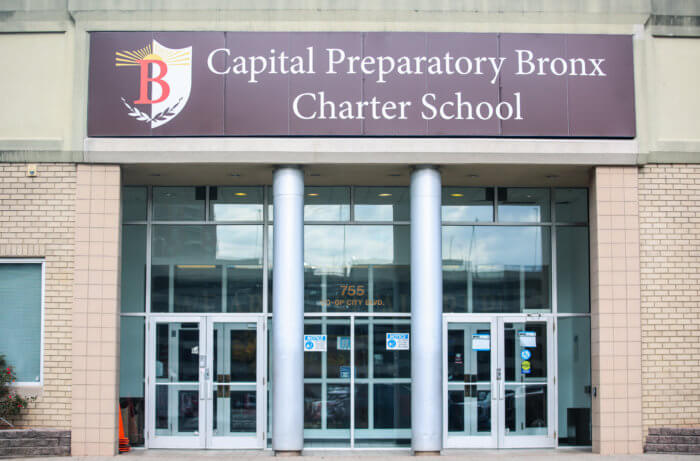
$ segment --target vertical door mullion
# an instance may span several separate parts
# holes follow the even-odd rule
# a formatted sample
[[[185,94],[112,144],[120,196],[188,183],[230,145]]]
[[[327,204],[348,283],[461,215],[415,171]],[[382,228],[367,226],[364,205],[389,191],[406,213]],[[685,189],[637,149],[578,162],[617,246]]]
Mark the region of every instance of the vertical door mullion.
[[[558,404],[557,387],[555,381],[557,366],[557,349],[554,347],[555,343],[554,326],[555,318],[550,316],[547,320],[547,331],[549,338],[547,342],[547,407],[547,411],[549,424],[548,435],[555,447],[558,445],[558,438],[554,435],[558,428]]]
[[[200,398],[199,415],[199,443],[201,449],[207,446],[209,419],[207,416],[209,404],[210,403],[208,399],[209,395],[208,388],[209,384],[207,381],[206,371],[209,359],[208,342],[207,340],[209,323],[206,317],[201,317],[198,319],[199,331],[199,352],[200,350],[199,363],[200,371],[199,376],[200,380],[199,387],[204,393],[204,405],[201,405],[202,400]],[[202,360],[201,354],[203,351],[205,354],[204,360]]]
[[[497,326],[496,330],[497,334],[497,343],[496,356],[498,367],[501,371],[501,378],[498,383],[497,389],[498,395],[498,408],[497,433],[498,447],[503,449],[505,440],[505,382],[506,376],[505,363],[504,318],[500,317],[497,322]]]
[[[351,370],[350,379],[350,447],[354,449],[355,429],[355,316],[351,316],[350,319],[350,366]]]

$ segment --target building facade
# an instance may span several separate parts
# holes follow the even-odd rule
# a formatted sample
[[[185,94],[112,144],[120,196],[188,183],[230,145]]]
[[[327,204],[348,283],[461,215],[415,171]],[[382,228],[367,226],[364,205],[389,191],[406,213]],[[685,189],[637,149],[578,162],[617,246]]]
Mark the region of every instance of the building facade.
[[[700,174],[699,5],[692,1],[544,2],[535,6],[514,2],[448,4],[417,1],[402,6],[310,3],[197,2],[94,2],[68,0],[49,4],[19,1],[0,7],[0,49],[5,60],[0,136],[0,351],[17,370],[19,392],[38,397],[16,424],[71,429],[73,455],[111,455],[117,453],[119,416],[133,447],[190,449],[266,449],[293,453],[316,448],[411,448],[415,453],[468,448],[589,446],[601,454],[641,453],[650,429],[700,426],[699,304]]]

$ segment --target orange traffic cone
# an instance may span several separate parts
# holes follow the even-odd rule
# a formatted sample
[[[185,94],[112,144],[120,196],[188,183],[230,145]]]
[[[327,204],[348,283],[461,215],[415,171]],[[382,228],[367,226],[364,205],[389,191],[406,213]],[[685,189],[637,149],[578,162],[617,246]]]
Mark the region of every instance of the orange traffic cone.
[[[119,407],[119,453],[129,452],[130,450],[129,440],[125,436],[123,423],[122,416],[121,408]]]

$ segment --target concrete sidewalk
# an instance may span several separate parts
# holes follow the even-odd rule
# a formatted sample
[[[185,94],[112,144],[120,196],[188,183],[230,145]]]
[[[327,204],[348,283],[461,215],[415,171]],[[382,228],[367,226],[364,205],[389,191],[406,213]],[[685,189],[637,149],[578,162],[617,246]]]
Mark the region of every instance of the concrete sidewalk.
[[[433,459],[443,461],[468,461],[511,460],[523,458],[529,461],[544,459],[552,461],[683,461],[700,460],[700,455],[677,455],[655,454],[603,456],[591,453],[590,449],[565,449],[549,450],[532,449],[528,450],[446,450],[440,457],[413,457],[408,450],[366,450],[347,451],[337,450],[306,450],[303,457],[297,459],[301,461],[350,461],[358,458],[364,461],[404,461]],[[177,461],[181,460],[192,461],[219,461],[235,459],[237,461],[258,461],[262,458],[274,457],[272,451],[234,451],[164,450],[133,450],[129,453],[121,455],[122,461]],[[116,457],[104,457],[90,456],[88,457],[73,457],[72,459],[84,461],[114,461]],[[39,458],[44,460],[59,461],[67,461],[64,456],[54,458]],[[38,458],[14,458],[18,460],[37,460]]]

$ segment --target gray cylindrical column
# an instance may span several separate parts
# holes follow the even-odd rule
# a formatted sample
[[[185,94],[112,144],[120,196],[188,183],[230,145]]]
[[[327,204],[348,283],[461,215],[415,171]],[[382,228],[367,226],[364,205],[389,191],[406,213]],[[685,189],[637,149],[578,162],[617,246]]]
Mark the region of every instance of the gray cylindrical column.
[[[303,198],[304,186],[303,171],[295,167],[282,167],[275,171],[273,177],[274,222],[273,265],[273,292],[272,297],[273,311],[271,352],[273,365],[272,374],[272,447],[275,452],[281,454],[300,453],[303,448],[303,424],[304,420],[303,403],[303,325],[304,293],[303,242]]]
[[[411,362],[412,387],[411,398],[412,446],[415,453],[438,452],[442,449],[442,285],[441,242],[441,179],[439,171],[434,167],[417,167],[411,175],[410,197],[411,203]]]

